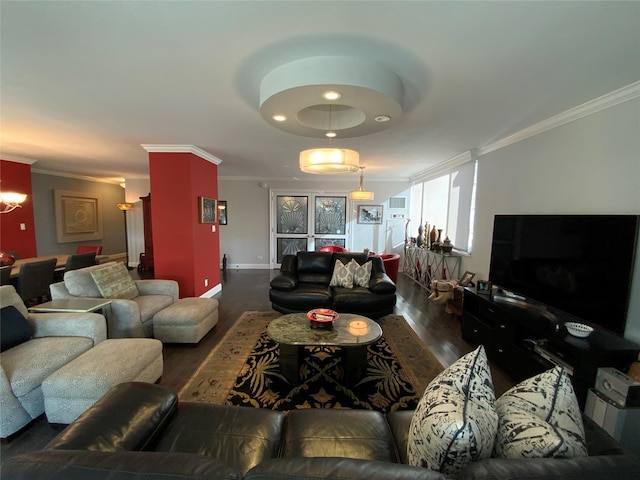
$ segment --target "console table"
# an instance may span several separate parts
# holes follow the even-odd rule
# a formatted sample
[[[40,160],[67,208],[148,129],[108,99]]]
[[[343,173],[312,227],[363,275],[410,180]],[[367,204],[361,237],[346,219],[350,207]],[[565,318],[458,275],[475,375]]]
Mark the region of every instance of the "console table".
[[[459,278],[461,259],[460,255],[438,253],[419,247],[410,244],[406,244],[405,248],[403,272],[415,281],[429,292],[432,292],[432,280],[446,280]]]
[[[495,286],[490,294],[478,294],[474,288],[466,287],[464,291],[462,323],[462,338],[470,343],[484,346],[488,356],[502,368],[517,382],[521,381],[556,365],[563,365],[570,373],[575,392],[581,407],[584,407],[588,389],[594,386],[598,367],[612,367],[622,370],[638,356],[640,345],[601,329],[597,328],[585,339],[571,336],[564,327],[564,322],[577,320],[567,314],[532,300],[499,295]]]

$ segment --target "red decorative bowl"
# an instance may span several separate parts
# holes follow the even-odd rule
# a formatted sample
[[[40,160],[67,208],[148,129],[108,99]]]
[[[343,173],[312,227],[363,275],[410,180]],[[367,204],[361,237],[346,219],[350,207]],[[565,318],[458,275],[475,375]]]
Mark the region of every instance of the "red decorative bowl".
[[[335,320],[339,317],[338,313],[332,310],[324,308],[319,308],[307,312],[307,316],[309,319],[311,328],[332,328]]]

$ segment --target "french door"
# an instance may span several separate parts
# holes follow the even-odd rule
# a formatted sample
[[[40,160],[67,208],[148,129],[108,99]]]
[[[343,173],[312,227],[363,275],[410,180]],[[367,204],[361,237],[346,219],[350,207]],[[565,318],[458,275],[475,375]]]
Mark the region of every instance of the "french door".
[[[313,251],[327,245],[337,245],[346,247],[348,238],[347,225],[347,193],[330,193],[308,192],[304,193],[290,192],[271,192],[271,203],[271,267],[276,268],[280,266],[283,256],[289,254],[294,254],[299,251]]]

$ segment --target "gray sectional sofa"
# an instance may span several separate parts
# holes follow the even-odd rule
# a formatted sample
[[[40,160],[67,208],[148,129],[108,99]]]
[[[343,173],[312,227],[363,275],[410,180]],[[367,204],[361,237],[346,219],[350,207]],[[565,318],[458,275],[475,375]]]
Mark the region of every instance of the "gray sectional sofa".
[[[108,328],[108,338],[153,337],[153,316],[179,299],[179,287],[177,282],[173,280],[157,279],[159,280],[134,280],[138,295],[132,298],[112,298],[111,304],[106,313]],[[107,263],[66,272],[64,276],[64,281],[52,284],[50,290],[52,299],[58,299],[79,297],[104,298],[92,275],[93,271],[113,266],[115,262]]]
[[[22,300],[12,285],[0,286],[0,304],[2,308],[3,326],[1,333],[3,350],[0,354],[0,437],[5,439],[45,412],[42,382],[50,375],[107,338],[106,322],[102,315],[95,313],[29,313]],[[28,326],[24,325],[24,318],[28,322]],[[11,342],[10,336],[17,340]],[[25,327],[18,333],[21,326]]]

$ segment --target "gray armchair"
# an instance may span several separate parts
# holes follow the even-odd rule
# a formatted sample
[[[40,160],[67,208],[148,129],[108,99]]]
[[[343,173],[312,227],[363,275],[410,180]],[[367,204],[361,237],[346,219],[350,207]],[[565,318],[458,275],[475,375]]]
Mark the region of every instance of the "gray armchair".
[[[139,295],[133,299],[111,298],[110,310],[107,312],[108,338],[153,337],[153,316],[179,299],[179,290],[178,283],[173,280],[134,280]],[[56,299],[80,297],[103,298],[91,274],[92,271],[103,268],[114,264],[112,262],[66,272],[64,276],[64,281],[52,284],[50,288],[52,299]]]
[[[0,354],[0,437],[5,438],[19,430],[44,412],[44,400],[41,388],[42,381],[51,374],[97,344],[107,338],[106,320],[102,315],[94,313],[29,313],[22,300],[12,285],[0,286],[0,308],[12,306],[27,320],[29,332],[21,343],[3,350]],[[2,337],[9,336],[12,326],[8,323],[3,325]],[[9,321],[9,314],[2,322]]]

